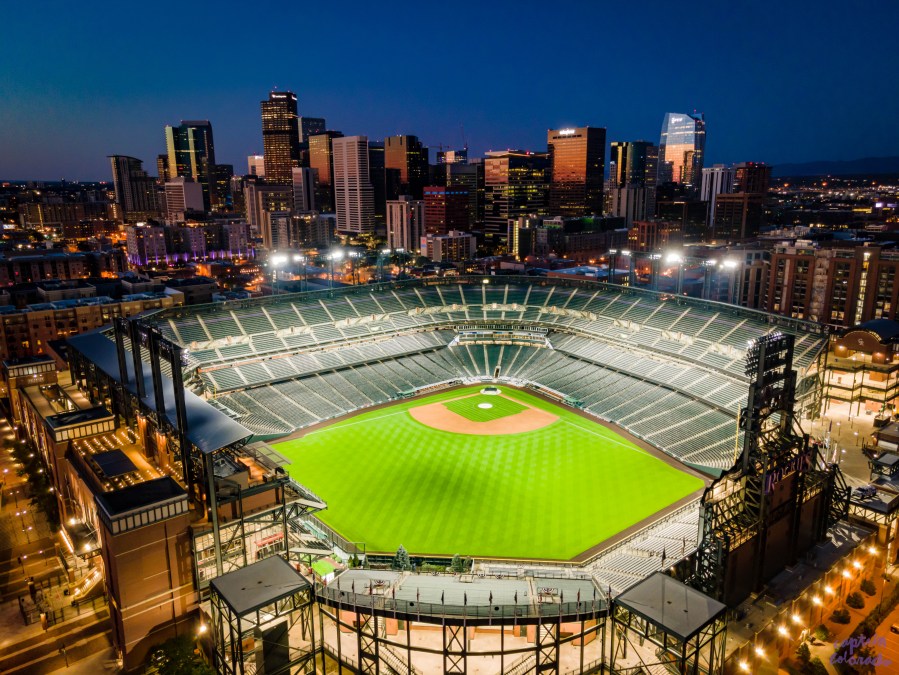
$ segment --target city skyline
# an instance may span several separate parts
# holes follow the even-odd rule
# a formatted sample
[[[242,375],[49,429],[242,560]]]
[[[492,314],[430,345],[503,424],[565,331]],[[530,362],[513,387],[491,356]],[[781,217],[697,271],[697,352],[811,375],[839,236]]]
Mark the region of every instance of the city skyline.
[[[9,66],[0,78],[5,104],[0,114],[0,178],[9,179],[109,180],[106,155],[119,154],[141,158],[149,167],[160,152],[159,129],[177,119],[209,119],[216,128],[218,161],[240,167],[263,146],[258,119],[258,102],[274,88],[296,92],[300,116],[325,117],[329,127],[377,141],[391,135],[416,134],[435,154],[441,144],[453,150],[468,143],[471,157],[506,148],[541,150],[547,129],[587,125],[607,128],[607,141],[655,139],[662,116],[669,111],[705,112],[710,135],[706,165],[744,161],[793,162],[899,154],[899,142],[891,131],[899,106],[899,96],[882,90],[895,60],[889,51],[888,26],[896,24],[897,7],[872,7],[866,16],[866,35],[845,34],[824,4],[813,14],[781,6],[774,22],[763,7],[726,12],[716,7],[674,16],[658,3],[644,3],[639,9],[571,7],[569,13],[555,14],[532,2],[512,7],[504,3],[481,9],[477,15],[461,13],[442,18],[439,26],[398,44],[384,36],[390,23],[378,9],[362,7],[351,13],[324,8],[316,25],[340,25],[344,48],[333,59],[304,68],[310,52],[291,44],[272,44],[273,54],[263,67],[251,59],[186,70],[175,77],[152,56],[176,38],[160,28],[166,17],[127,15],[100,23],[62,3],[33,17],[45,30],[50,48],[40,47],[14,32],[9,45]],[[236,45],[261,33],[264,17],[243,12],[241,22],[228,21],[228,6],[212,12],[188,7],[182,20],[200,17],[219,42]],[[459,45],[452,70],[441,74],[440,87],[432,87],[430,60],[413,57],[479,26],[506,26],[502,35],[487,31]],[[615,51],[595,49],[595,30],[620,27],[616,40],[640,39],[648,47],[637,56],[610,57]],[[527,50],[528,40],[564,30],[567,56],[556,62],[539,49]],[[666,67],[684,34],[689,32],[697,59],[695,69]],[[521,49],[518,65],[498,80],[488,76],[494,53]],[[412,25],[432,25],[435,9],[405,6],[392,11]],[[286,6],[278,10],[286,25],[301,21],[300,9]],[[152,37],[160,40],[151,51],[139,47]],[[863,113],[865,125],[844,122]],[[25,22],[33,9],[21,8]],[[368,58],[373,49],[384,58]],[[125,55],[110,62],[108,54]]]

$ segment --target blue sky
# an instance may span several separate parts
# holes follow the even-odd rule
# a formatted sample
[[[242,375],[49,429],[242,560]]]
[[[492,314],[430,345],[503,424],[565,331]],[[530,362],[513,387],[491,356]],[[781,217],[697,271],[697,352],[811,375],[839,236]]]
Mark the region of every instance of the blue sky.
[[[0,72],[0,178],[109,179],[108,154],[129,154],[143,159],[155,174],[155,156],[163,150],[163,126],[184,119],[210,119],[214,127],[217,159],[245,172],[245,156],[262,148],[258,104],[274,86],[298,93],[301,114],[325,117],[330,128],[375,139],[397,133],[416,133],[427,145],[462,145],[463,133],[473,153],[508,147],[545,150],[546,129],[572,125],[607,126],[609,140],[657,139],[664,112],[703,111],[708,121],[707,163],[755,160],[773,163],[899,154],[899,90],[897,86],[899,5],[894,2],[641,2],[462,2],[451,3],[294,2],[138,3],[89,4],[68,2],[19,3],[4,12],[5,27]]]

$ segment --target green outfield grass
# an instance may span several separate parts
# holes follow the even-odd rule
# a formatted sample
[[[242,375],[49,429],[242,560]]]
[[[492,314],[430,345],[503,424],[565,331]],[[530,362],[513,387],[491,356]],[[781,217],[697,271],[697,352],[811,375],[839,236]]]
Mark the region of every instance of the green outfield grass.
[[[478,394],[477,395],[450,401],[443,404],[447,409],[472,421],[489,421],[516,414],[526,409],[525,406],[502,396]],[[483,404],[491,405],[491,408],[478,408]]]
[[[369,551],[394,551],[402,544],[413,553],[450,554],[548,559],[569,559],[703,487],[702,481],[659,460],[606,427],[522,391],[502,386],[503,393],[521,402],[553,412],[560,420],[537,431],[499,436],[482,436],[438,431],[417,422],[407,412],[410,408],[442,400],[465,417],[485,412],[475,406],[481,397],[496,405],[502,398],[493,396],[474,397],[459,410],[449,400],[479,392],[479,386],[414,399],[352,417],[274,447],[290,459],[289,473],[324,499],[329,507],[318,516],[350,541],[365,542]]]

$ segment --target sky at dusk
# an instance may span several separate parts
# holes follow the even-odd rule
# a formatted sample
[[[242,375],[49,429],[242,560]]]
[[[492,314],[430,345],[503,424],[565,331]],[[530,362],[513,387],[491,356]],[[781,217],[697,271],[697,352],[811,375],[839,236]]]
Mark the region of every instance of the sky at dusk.
[[[108,154],[135,155],[155,175],[155,156],[163,151],[163,126],[185,119],[208,119],[213,123],[217,160],[246,173],[246,155],[262,150],[259,103],[274,86],[298,94],[300,115],[326,118],[329,128],[377,139],[400,133],[416,134],[428,145],[462,146],[463,134],[474,156],[494,148],[546,149],[546,129],[575,125],[606,126],[608,140],[657,140],[664,112],[703,111],[707,121],[707,163],[755,160],[773,163],[899,155],[899,49],[896,45],[899,3],[891,2],[793,2],[461,2],[449,3],[305,2],[125,3],[23,2],[6,11],[0,80],[0,179],[109,180]]]

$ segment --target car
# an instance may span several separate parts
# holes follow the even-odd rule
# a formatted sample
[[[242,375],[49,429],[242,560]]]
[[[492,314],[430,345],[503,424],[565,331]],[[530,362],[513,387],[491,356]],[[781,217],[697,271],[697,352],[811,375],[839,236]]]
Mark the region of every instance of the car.
[[[897,634],[899,634],[899,624],[893,623],[890,627],[890,632]]]

